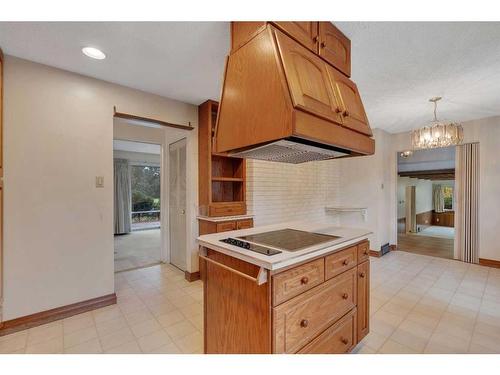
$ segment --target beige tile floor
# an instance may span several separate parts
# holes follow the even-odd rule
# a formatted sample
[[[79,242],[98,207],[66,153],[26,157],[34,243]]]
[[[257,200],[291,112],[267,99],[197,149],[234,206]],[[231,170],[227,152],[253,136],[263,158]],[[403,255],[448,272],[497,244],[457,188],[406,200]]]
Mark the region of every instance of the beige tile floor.
[[[354,353],[500,353],[500,270],[404,252],[392,252],[381,258],[372,258],[371,291],[371,333],[355,348]],[[170,265],[160,265],[116,274],[116,289],[118,297],[118,304],[0,338],[0,353],[201,353],[203,325],[202,316],[202,285],[200,281],[189,283],[184,280],[183,273]]]

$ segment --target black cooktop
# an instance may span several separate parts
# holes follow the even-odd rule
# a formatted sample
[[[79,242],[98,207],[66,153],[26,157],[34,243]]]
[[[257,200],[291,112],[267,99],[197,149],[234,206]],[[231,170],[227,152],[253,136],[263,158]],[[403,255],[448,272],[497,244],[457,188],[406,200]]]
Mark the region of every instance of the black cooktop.
[[[236,238],[238,239],[265,246],[270,246],[288,251],[298,251],[305,248],[323,243],[329,242],[341,237],[330,235],[304,231],[292,229],[283,229],[274,231],[261,233],[238,237]]]

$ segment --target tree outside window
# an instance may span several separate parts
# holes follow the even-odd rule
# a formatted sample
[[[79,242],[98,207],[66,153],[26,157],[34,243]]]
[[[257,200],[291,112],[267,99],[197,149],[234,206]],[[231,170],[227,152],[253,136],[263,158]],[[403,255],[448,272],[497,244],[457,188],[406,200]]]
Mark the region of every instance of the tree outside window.
[[[445,186],[441,189],[443,189],[444,203],[444,209],[447,210],[452,210],[453,208],[453,187],[449,186]]]

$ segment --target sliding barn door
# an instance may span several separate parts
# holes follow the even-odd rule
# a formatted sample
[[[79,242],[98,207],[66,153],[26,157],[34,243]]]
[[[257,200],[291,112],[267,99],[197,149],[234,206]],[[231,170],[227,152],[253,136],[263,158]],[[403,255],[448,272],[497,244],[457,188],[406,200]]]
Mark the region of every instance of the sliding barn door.
[[[169,145],[169,220],[170,254],[170,263],[184,271],[186,270],[187,229],[186,226],[186,138]]]

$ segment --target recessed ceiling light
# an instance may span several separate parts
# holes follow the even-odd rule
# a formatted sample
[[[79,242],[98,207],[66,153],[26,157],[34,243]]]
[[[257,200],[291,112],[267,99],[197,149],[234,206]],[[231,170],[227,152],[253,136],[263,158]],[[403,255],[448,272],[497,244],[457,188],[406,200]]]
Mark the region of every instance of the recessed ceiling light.
[[[87,56],[91,58],[101,60],[106,58],[106,55],[100,50],[96,48],[90,47],[86,47],[82,49],[82,52]]]

